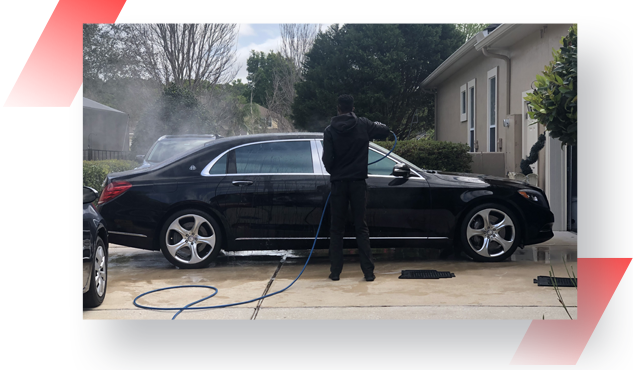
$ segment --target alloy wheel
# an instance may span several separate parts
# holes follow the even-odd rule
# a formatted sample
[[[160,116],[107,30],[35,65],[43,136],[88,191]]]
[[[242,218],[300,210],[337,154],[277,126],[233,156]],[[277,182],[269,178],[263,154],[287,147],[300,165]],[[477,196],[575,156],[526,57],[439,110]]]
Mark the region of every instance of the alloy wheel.
[[[185,264],[195,264],[203,261],[208,258],[216,247],[216,236],[215,231],[210,222],[203,217],[195,214],[185,214],[175,219],[168,227],[165,237],[166,246],[169,253],[175,260]]]
[[[469,221],[466,230],[466,238],[470,248],[479,255],[487,258],[500,256],[509,251],[514,243],[516,236],[516,228],[510,216],[500,210],[492,208],[485,208],[474,214]]]
[[[94,281],[97,295],[100,297],[104,295],[106,287],[107,275],[107,269],[105,253],[103,245],[98,245],[95,255],[94,272]]]

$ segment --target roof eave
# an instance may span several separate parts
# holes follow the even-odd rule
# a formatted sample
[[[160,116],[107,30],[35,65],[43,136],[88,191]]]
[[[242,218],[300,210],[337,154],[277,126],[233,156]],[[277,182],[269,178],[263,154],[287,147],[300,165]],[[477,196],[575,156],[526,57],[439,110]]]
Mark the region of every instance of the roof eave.
[[[477,35],[471,38],[450,56],[439,66],[422,82],[421,87],[426,88],[431,88],[435,87],[444,80],[447,76],[443,76],[447,71],[466,56],[470,54],[479,54],[482,48],[489,47],[500,40],[512,30],[521,26],[521,24],[501,24],[496,28],[484,37],[481,41],[477,42]]]
[[[445,72],[451,67],[458,61],[468,54],[474,52],[474,47],[477,42],[475,37],[472,37],[452,54],[442,63],[422,82],[421,87],[425,88],[430,87],[435,87],[433,83]]]

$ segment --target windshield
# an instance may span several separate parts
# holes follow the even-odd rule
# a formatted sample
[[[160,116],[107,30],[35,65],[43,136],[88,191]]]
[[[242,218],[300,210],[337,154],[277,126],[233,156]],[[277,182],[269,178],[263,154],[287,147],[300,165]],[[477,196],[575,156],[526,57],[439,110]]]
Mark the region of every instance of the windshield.
[[[165,140],[157,142],[145,160],[151,163],[158,163],[176,155],[202,145],[212,139],[209,138],[191,138],[193,139],[181,140]]]
[[[415,170],[419,172],[420,172],[424,171],[420,167],[415,165],[403,158],[399,156],[392,152],[389,156],[390,157],[402,163],[403,163],[407,164],[410,168]],[[384,154],[388,153],[390,151],[376,144],[370,142],[370,147],[379,151]]]

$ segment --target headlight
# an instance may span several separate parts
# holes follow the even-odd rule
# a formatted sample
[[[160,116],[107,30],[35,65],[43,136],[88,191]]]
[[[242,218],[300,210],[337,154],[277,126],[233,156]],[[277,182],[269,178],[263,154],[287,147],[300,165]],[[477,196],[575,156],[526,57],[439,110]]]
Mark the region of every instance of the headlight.
[[[549,207],[548,203],[546,199],[545,195],[537,191],[530,189],[523,189],[518,191],[519,194],[523,197],[528,200],[544,207]]]

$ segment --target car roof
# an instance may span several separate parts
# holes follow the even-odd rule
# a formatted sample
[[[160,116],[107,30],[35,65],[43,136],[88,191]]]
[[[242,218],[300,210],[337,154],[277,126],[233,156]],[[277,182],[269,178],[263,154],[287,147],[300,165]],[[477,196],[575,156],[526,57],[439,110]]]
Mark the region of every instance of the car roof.
[[[263,141],[283,140],[302,139],[322,139],[324,134],[319,133],[295,132],[293,133],[277,133],[259,134],[234,136],[216,139],[215,141],[205,144],[205,146],[216,145],[222,143],[227,143],[237,145],[247,143]]]

